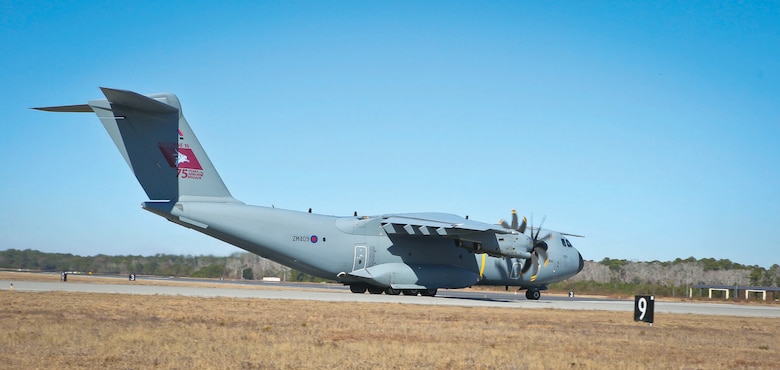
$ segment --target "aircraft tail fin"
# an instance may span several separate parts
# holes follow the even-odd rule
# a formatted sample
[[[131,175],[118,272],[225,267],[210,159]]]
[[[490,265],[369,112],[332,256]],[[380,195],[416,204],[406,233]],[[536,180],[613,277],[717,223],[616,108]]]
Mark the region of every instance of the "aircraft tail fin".
[[[130,91],[106,88],[101,89],[107,100],[92,100],[86,105],[34,108],[39,110],[59,112],[92,112],[96,113],[151,201],[175,202],[180,201],[237,202],[231,195],[182,114],[180,102],[174,94],[167,93],[143,95]]]

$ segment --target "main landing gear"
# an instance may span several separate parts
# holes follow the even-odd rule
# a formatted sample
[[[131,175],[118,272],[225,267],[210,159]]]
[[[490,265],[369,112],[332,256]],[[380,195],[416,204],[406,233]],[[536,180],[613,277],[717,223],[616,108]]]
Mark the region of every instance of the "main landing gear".
[[[358,284],[351,284],[353,285],[349,285],[350,289],[351,292],[354,293],[360,294],[365,293],[368,287],[366,285]]]
[[[528,288],[530,289],[526,290],[526,298],[529,300],[539,300],[541,296],[540,290]]]
[[[411,296],[417,296],[417,295],[433,297],[437,294],[437,288],[425,289],[396,289],[389,287],[385,288],[371,285],[361,284],[350,284],[349,286],[352,293],[362,294],[367,291],[371,294],[379,294],[384,293],[388,295],[397,295],[401,294]]]

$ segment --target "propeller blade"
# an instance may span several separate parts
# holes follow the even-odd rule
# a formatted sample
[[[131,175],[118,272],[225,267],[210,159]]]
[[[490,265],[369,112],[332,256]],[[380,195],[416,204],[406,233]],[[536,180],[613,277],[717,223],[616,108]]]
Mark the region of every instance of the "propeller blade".
[[[532,254],[533,264],[533,273],[529,280],[532,282],[534,282],[536,280],[537,276],[539,270],[538,257],[536,257],[536,254]]]
[[[508,229],[510,228],[510,226],[505,220],[501,219],[500,218],[499,223],[500,225],[505,228]]]
[[[542,220],[539,225],[539,226],[536,230],[536,234],[533,239],[534,239],[534,241],[538,240],[538,237],[540,232],[542,228],[542,226],[546,218],[546,216],[543,216]]]
[[[512,215],[511,228],[514,230],[518,230],[518,216],[515,209],[512,209]]]
[[[549,261],[547,252],[548,246],[545,241],[537,241],[534,248],[534,252],[544,261],[544,267],[547,267]]]
[[[532,253],[530,258],[525,259],[524,265],[523,266],[520,273],[524,274],[528,272],[532,265],[537,265],[538,263],[538,258]]]
[[[522,222],[517,230],[521,233],[524,233],[526,229],[527,225],[527,221],[526,217],[523,217],[523,221]]]
[[[531,264],[530,259],[526,259],[521,270],[521,274],[525,274],[530,268]]]

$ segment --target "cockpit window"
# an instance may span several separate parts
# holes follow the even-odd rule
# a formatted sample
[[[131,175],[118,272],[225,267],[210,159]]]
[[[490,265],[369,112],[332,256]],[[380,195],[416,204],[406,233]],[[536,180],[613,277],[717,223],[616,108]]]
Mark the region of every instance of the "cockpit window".
[[[571,243],[565,238],[561,238],[562,245],[566,247],[573,247]]]

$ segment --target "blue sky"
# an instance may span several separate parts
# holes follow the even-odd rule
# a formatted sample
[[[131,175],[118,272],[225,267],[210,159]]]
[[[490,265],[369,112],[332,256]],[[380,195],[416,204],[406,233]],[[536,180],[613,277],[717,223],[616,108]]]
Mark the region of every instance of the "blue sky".
[[[47,114],[28,107],[82,103],[101,97],[99,85],[147,93],[171,91],[181,98],[184,113],[234,196],[246,203],[338,215],[431,211],[454,213],[490,223],[509,217],[512,207],[553,229],[587,236],[573,241],[586,259],[665,260],[712,257],[768,267],[780,261],[780,117],[780,6],[776,3],[650,2],[350,2],[131,2],[0,2],[0,128],[0,194],[0,247],[80,254],[230,254],[236,248],[175,225],[139,208],[145,195],[94,114]]]

